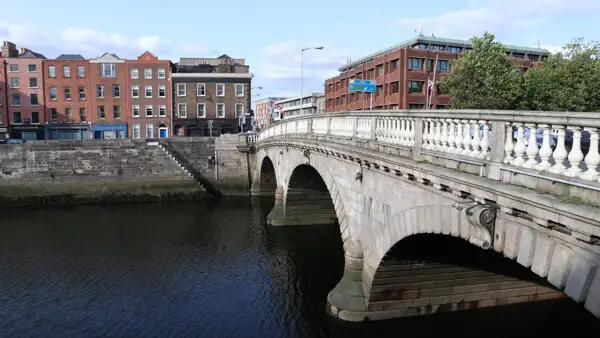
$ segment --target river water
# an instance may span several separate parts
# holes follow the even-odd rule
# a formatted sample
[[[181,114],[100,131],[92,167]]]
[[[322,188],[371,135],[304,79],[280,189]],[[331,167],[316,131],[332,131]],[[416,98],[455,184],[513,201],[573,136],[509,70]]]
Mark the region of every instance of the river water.
[[[342,275],[343,255],[339,230],[333,226],[271,228],[263,224],[265,205],[257,200],[231,199],[218,202],[80,207],[72,210],[23,210],[4,212],[0,224],[0,337],[324,337],[420,337],[449,335],[474,336],[504,334],[515,335],[527,329],[538,334],[569,330],[571,338],[599,330],[598,321],[577,305],[563,300],[498,308],[357,324],[344,323],[326,316],[325,297]]]

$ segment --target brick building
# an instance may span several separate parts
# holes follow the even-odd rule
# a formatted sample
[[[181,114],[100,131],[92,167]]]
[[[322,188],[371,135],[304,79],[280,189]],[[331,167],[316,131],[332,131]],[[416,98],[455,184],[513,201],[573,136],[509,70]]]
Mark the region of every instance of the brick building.
[[[90,98],[91,94],[89,82],[90,74],[89,61],[79,54],[63,54],[54,59],[43,60],[43,68],[44,84],[46,95],[46,115],[45,138],[49,140],[56,139],[91,139]]]
[[[256,126],[260,129],[267,128],[274,120],[274,111],[275,107],[274,102],[286,99],[285,97],[268,97],[255,101],[255,107],[254,111],[255,113],[254,118],[256,122]]]
[[[8,131],[11,138],[34,140],[44,139],[44,130],[45,116],[42,63],[45,57],[41,54],[32,51],[26,48],[17,49],[15,44],[5,40],[2,47],[3,62],[4,84],[6,108],[6,118],[5,122],[9,127]]]
[[[98,58],[89,60],[90,74],[90,90],[92,91],[90,97],[90,112],[89,117],[92,124],[93,139],[105,139],[124,138],[128,137],[127,129],[128,115],[127,111],[128,103],[126,61],[111,53],[106,53]]]
[[[173,122],[175,135],[196,136],[220,135],[226,133],[237,133],[245,123],[249,125],[250,119],[251,75],[244,59],[233,59],[225,54],[217,58],[181,58],[179,62],[174,65],[172,76],[173,103],[174,111]]]
[[[431,37],[420,35],[414,38],[346,64],[339,69],[340,75],[325,81],[325,112],[370,109],[370,94],[348,92],[348,81],[354,79],[363,79],[376,80],[376,91],[373,95],[373,109],[424,109],[427,97],[427,79],[437,81],[446,73],[452,71],[449,61],[472,48],[471,41]],[[544,49],[505,45],[508,55],[514,58],[520,70],[525,71],[535,63],[547,57],[551,53]],[[432,92],[431,108],[441,109],[448,108],[450,101],[450,96],[440,91],[435,87]],[[434,73],[434,64],[437,56],[438,62]]]
[[[171,122],[171,85],[170,81],[171,77],[171,62],[168,60],[160,60],[151,53],[147,51],[135,60],[126,60],[126,66],[128,77],[128,100],[130,105],[128,117],[129,123],[129,135],[133,138],[143,138],[166,137],[170,136]]]

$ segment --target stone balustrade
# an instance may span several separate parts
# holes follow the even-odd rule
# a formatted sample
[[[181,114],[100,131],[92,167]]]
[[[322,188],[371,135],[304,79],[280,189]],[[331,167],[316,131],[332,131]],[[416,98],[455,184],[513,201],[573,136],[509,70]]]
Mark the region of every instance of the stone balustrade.
[[[598,146],[600,122],[599,113],[462,110],[379,110],[370,112],[346,112],[300,116],[281,121],[260,132],[258,136],[258,142],[275,137],[292,137],[298,134],[371,141],[428,153],[438,154],[476,161],[499,168],[528,172],[538,175],[552,176],[556,178],[575,179],[598,186],[600,157]]]

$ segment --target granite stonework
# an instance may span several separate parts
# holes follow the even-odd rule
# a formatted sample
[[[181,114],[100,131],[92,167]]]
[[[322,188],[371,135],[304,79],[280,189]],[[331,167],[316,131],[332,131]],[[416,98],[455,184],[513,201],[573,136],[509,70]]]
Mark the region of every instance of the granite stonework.
[[[285,223],[289,193],[298,187],[293,186],[299,168],[309,166],[315,169],[326,186],[339,224],[346,257],[346,268],[342,279],[328,297],[330,313],[344,320],[357,321],[381,319],[440,311],[451,311],[463,309],[458,305],[462,300],[449,294],[438,297],[428,303],[424,299],[383,301],[380,297],[373,301],[374,285],[380,285],[381,273],[378,269],[384,257],[395,244],[412,235],[430,233],[461,238],[485,250],[494,250],[524,266],[547,281],[551,287],[561,291],[600,318],[600,258],[598,209],[587,205],[575,205],[560,201],[556,197],[466,171],[459,171],[424,160],[418,148],[390,147],[384,152],[376,142],[359,142],[347,137],[327,137],[299,134],[282,137],[272,137],[256,142],[256,160],[252,191],[261,192],[261,168],[273,168],[276,185],[277,209],[269,216],[274,220],[283,220],[285,224],[302,224],[300,217]],[[546,286],[538,289],[530,285],[521,285],[512,293],[502,288],[487,291],[475,290],[471,298],[477,300],[478,306],[490,306],[559,296]],[[298,202],[293,201],[291,213],[297,215]],[[315,185],[308,184],[304,188],[309,191]],[[425,306],[429,312],[417,310]],[[272,165],[263,165],[263,161],[269,161]],[[310,217],[310,211],[305,210],[306,217]]]

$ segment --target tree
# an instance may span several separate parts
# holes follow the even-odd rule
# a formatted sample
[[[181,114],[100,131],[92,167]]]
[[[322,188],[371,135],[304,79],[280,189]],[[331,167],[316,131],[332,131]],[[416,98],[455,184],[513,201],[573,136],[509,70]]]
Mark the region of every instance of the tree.
[[[451,104],[454,109],[497,109],[502,110],[519,109],[523,96],[523,75],[518,72],[509,58],[503,45],[495,40],[494,35],[486,32],[483,37],[472,37],[472,50],[451,62],[453,71],[441,78],[440,87],[451,95]]]
[[[541,63],[539,68],[533,68],[529,70],[525,77],[523,108],[533,110],[568,111],[600,111],[600,45],[596,42],[585,43],[583,39],[579,38],[568,44],[559,52],[552,55],[546,60]]]

